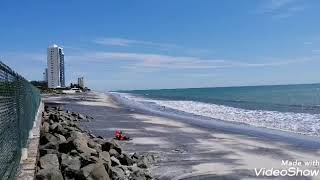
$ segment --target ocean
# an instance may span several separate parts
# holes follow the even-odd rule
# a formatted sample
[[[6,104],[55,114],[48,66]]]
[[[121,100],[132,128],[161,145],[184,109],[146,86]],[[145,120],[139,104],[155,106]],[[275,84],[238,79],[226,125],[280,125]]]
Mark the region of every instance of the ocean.
[[[171,89],[147,90],[119,91],[112,93],[121,103],[149,111],[161,113],[174,114],[181,116],[192,117],[200,119],[224,121],[243,125],[296,133],[311,136],[320,136],[320,84],[305,84],[301,85],[285,85],[263,86],[229,87],[203,88]]]

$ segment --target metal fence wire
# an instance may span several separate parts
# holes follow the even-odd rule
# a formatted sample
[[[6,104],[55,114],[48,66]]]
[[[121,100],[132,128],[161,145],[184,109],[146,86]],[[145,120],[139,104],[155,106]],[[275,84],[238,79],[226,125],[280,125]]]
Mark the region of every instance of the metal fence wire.
[[[31,84],[25,79],[10,68],[0,61],[0,179],[13,179],[17,171],[21,156],[21,149],[26,146],[29,131],[32,127],[41,99],[39,90]]]

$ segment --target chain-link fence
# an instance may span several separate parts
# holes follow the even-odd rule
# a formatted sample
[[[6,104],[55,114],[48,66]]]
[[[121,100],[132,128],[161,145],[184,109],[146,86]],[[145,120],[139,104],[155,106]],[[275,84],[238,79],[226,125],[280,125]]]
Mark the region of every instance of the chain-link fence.
[[[0,179],[13,179],[20,161],[21,153],[21,148],[26,146],[29,131],[32,127],[40,102],[41,97],[40,96],[39,90],[22,77],[0,61]]]

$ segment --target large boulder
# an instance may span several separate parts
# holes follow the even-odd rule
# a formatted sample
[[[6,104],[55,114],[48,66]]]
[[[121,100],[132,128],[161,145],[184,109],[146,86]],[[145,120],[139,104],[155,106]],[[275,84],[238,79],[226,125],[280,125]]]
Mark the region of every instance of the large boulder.
[[[57,114],[50,114],[49,116],[49,120],[53,120],[55,122],[59,122],[59,118]]]
[[[90,164],[82,168],[81,169],[82,174],[85,179],[90,180],[110,180],[110,178],[103,164],[101,163],[97,163],[95,164]]]
[[[63,135],[55,133],[54,135],[58,138],[59,144],[62,143],[66,142],[66,139]]]
[[[76,156],[75,157],[67,155],[68,154],[62,154],[61,157],[61,168],[63,171],[64,176],[70,178],[70,179],[73,178],[77,177],[80,171],[81,164],[80,157]]]
[[[120,166],[121,164],[119,160],[113,156],[109,159],[111,160],[111,165],[114,166]]]
[[[47,154],[41,157],[40,158],[40,167],[43,169],[59,169],[59,162],[57,154]]]
[[[48,133],[49,132],[49,128],[50,124],[47,122],[43,122],[41,130],[41,133]]]
[[[36,180],[64,180],[63,176],[62,175],[60,170],[58,169],[42,169],[38,171],[36,175]]]
[[[76,148],[73,142],[71,141],[66,141],[66,142],[59,144],[59,152],[63,153],[67,153],[71,152],[71,151],[76,149]]]
[[[54,149],[44,149],[46,148],[43,149],[39,148],[40,157],[45,155],[48,154],[57,154],[58,155],[59,154],[58,150]]]
[[[128,178],[125,173],[123,169],[118,166],[114,167],[111,167],[111,175],[113,180],[127,180]]]
[[[93,156],[89,153],[82,153],[79,155],[81,162],[81,166],[84,167],[82,166],[87,166],[87,165],[95,163],[99,161],[99,158],[95,156]]]
[[[88,147],[88,137],[84,134],[80,132],[72,132],[70,137],[74,145],[75,146],[77,151],[81,153],[97,153],[97,151],[93,149]]]
[[[51,143],[55,145],[57,145],[59,143],[59,139],[55,136],[49,133],[46,133],[40,137],[40,145],[44,145],[50,142]]]
[[[122,165],[130,166],[134,164],[135,161],[128,155],[124,153],[122,154],[118,157],[118,159]]]
[[[150,166],[149,161],[147,157],[144,156],[142,157],[141,158],[137,160],[137,166],[141,168],[149,168]]]
[[[115,149],[120,155],[122,152],[121,147],[117,140],[112,139],[110,142],[104,142],[106,143],[102,144],[101,150],[102,148],[102,151],[108,151],[108,153],[111,149]]]

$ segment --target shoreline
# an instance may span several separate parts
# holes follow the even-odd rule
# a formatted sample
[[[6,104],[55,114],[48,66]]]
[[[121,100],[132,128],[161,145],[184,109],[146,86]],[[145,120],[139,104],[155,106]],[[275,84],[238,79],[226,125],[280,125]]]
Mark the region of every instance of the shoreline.
[[[254,168],[288,168],[281,166],[281,157],[284,160],[298,160],[302,161],[315,160],[319,157],[319,152],[315,151],[320,146],[310,147],[306,146],[303,142],[293,138],[291,143],[287,138],[273,139],[262,133],[260,138],[256,131],[244,133],[231,132],[226,129],[202,127],[177,119],[165,117],[150,113],[142,112],[123,107],[112,100],[109,95],[102,93],[90,93],[84,98],[80,96],[84,95],[64,96],[56,98],[51,98],[50,102],[62,103],[66,108],[93,116],[96,120],[82,125],[96,135],[100,135],[106,138],[112,137],[115,130],[119,128],[123,130],[131,136],[134,140],[126,142],[121,142],[125,150],[151,153],[158,157],[158,161],[156,162],[151,170],[155,178],[164,179],[181,179],[194,176],[205,176],[205,178],[215,177],[240,179],[241,178],[257,178],[254,173]],[[265,162],[262,165],[256,162]]]

